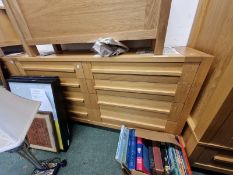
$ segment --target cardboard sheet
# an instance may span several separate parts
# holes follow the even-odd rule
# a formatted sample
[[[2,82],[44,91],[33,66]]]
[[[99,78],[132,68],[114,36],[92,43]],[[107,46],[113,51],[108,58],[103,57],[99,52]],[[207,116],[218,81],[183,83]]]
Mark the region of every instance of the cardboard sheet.
[[[135,130],[137,138],[138,137],[145,138],[145,139],[161,142],[171,143],[176,145],[180,147],[180,145],[177,140],[176,141],[175,135],[169,134],[168,133],[152,131],[148,130],[140,129],[136,128]]]
[[[2,133],[2,135],[6,135],[3,138],[0,137],[3,140],[7,138],[6,136],[12,141],[7,145],[3,145],[5,146],[0,147],[0,152],[3,152],[17,147],[21,145],[23,142],[27,133],[36,114],[38,110],[40,103],[38,102],[26,99],[23,98],[13,94],[6,90],[0,87],[0,129]]]

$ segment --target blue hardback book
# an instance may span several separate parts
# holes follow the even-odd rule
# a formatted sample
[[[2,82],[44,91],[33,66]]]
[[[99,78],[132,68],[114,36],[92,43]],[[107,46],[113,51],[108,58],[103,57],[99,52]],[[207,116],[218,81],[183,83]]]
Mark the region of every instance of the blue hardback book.
[[[147,146],[144,142],[143,145],[143,163],[146,171],[143,173],[150,174],[150,168],[149,155],[149,151]]]
[[[136,149],[137,145],[136,141],[135,130],[133,129],[131,129],[129,133],[129,141],[128,148],[127,161],[128,169],[131,170],[136,169]]]

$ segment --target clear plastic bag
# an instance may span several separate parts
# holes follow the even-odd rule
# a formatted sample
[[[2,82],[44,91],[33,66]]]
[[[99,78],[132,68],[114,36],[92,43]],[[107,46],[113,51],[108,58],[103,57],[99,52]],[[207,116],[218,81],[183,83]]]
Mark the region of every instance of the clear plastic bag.
[[[96,52],[101,56],[103,57],[107,57],[119,55],[124,53],[128,51],[129,50],[128,47],[123,44],[122,43],[111,38],[99,38],[95,43],[92,48]]]

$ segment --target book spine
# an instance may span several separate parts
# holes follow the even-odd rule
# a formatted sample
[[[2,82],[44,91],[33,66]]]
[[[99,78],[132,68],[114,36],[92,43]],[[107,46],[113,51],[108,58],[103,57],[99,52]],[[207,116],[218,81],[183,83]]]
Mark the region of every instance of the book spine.
[[[135,130],[133,128],[131,131],[130,129],[130,134],[129,145],[128,150],[129,148],[128,155],[128,161],[127,159],[128,165],[128,169],[131,170],[136,169],[136,146],[137,146],[135,134]]]
[[[182,154],[182,153],[181,149],[177,150],[179,151],[179,155],[181,159],[183,167],[185,174],[186,175],[188,175],[188,172],[186,163]]]
[[[176,154],[175,149],[172,145],[171,150],[174,162],[175,167],[174,170],[174,174],[176,175],[180,175],[180,173],[178,163]]]
[[[150,167],[151,173],[155,167],[155,165],[153,153],[153,148],[151,144],[148,149],[149,149],[149,159]]]
[[[142,138],[137,138],[137,153],[136,166],[136,170],[141,171],[143,170],[143,155],[142,157],[143,151]]]
[[[153,143],[153,152],[155,165],[154,172],[156,172],[158,174],[164,174],[164,170],[163,166],[161,153],[160,148],[158,143],[154,142]]]
[[[170,170],[171,174],[176,174],[174,175],[178,174],[175,172],[175,160],[173,154],[171,145],[169,143],[168,147],[168,151],[170,166]]]
[[[185,175],[185,173],[183,165],[182,160],[180,156],[179,150],[177,148],[175,149],[178,163],[179,167],[179,170],[182,175]]]
[[[184,160],[186,165],[187,169],[189,175],[192,175],[192,173],[189,162],[187,157],[183,143],[180,136],[177,136],[179,142],[181,146],[181,149]]]
[[[126,163],[127,161],[127,167],[129,168],[130,157],[131,147],[132,134],[132,130],[130,128],[129,133],[129,138],[128,143],[127,154],[127,158]]]
[[[123,127],[122,125],[120,134],[119,138],[118,145],[115,158],[119,163],[126,165],[126,161],[128,144],[129,133],[129,129],[124,126]]]
[[[148,148],[145,141],[144,143],[143,141],[143,172],[146,174],[150,175],[151,174],[150,171],[149,157],[149,153]]]
[[[129,129],[127,128],[125,128],[124,136],[123,143],[123,154],[122,163],[127,166],[127,153],[128,149],[129,135]]]
[[[169,171],[170,167],[169,169],[168,158],[166,152],[166,150],[165,143],[161,143],[160,148],[161,151],[163,164],[164,168],[165,175],[168,175],[170,170]]]
[[[167,160],[169,168],[169,175],[171,174],[172,170],[172,164],[169,154],[169,149],[168,151],[169,148],[167,143],[165,146],[166,150],[165,148],[167,159]]]

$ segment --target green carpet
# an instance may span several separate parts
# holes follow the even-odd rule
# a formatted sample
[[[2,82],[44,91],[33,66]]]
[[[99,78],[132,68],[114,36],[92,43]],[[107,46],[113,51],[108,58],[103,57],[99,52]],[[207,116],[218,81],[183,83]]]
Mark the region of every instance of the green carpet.
[[[59,171],[59,175],[118,175],[121,173],[119,165],[114,159],[118,140],[119,135],[119,131],[110,130],[77,124],[73,126],[72,136],[72,140],[71,145],[67,153],[59,153],[59,154],[42,151],[35,150],[31,151],[35,154],[35,156],[41,160],[47,159],[55,157],[59,157],[65,159],[69,162],[67,167],[63,168]],[[2,153],[0,156],[0,175],[28,175],[32,172],[33,168],[30,164],[20,157],[15,153]]]
[[[119,135],[119,131],[86,125],[78,124],[74,124],[72,131],[72,140],[71,145],[67,153],[61,153],[57,154],[44,151],[32,150],[35,156],[41,160],[47,159],[55,157],[59,157],[65,159],[69,162],[67,167],[63,168],[59,171],[59,175],[121,175],[120,165],[114,160]],[[15,153],[2,153],[0,156],[0,175],[30,175],[34,167],[20,157]],[[196,175],[200,175],[203,173],[193,173]]]

